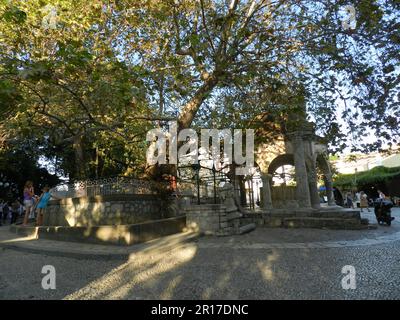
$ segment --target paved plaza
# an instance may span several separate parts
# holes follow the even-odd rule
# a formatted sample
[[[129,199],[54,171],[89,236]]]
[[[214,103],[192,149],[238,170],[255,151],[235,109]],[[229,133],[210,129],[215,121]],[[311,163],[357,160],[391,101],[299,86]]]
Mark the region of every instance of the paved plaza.
[[[136,246],[126,247],[105,246],[23,238],[10,234],[8,227],[0,227],[0,299],[400,299],[400,208],[395,208],[392,212],[396,219],[391,227],[379,226],[373,230],[354,230],[286,229],[259,228],[245,235],[224,237],[196,237],[191,234],[175,235]],[[43,265],[53,265],[56,270],[56,290],[44,290],[41,286]],[[342,285],[342,268],[347,265],[354,266],[356,273],[356,289],[343,290]],[[362,214],[374,223],[373,214]]]

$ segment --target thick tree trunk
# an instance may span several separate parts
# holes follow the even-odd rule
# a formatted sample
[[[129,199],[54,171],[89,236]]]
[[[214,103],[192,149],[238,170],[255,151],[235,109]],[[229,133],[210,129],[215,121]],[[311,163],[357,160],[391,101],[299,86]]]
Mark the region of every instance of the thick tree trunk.
[[[190,101],[183,107],[180,113],[178,120],[178,132],[183,129],[190,127],[191,124],[198,110],[203,102],[206,98],[212,91],[218,83],[219,80],[217,76],[211,75],[197,91]]]
[[[73,143],[73,147],[75,154],[75,178],[78,179],[84,179],[85,177],[85,163],[83,145],[83,137],[80,135],[76,135],[74,138]]]
[[[218,83],[218,76],[212,75],[207,78],[202,86],[198,89],[194,95],[190,100],[182,109],[178,118],[178,134],[181,129],[189,128],[196,114],[200,107],[203,102],[212,91]],[[157,165],[147,166],[145,174],[146,178],[159,179],[163,174],[172,175],[176,175],[176,165]]]

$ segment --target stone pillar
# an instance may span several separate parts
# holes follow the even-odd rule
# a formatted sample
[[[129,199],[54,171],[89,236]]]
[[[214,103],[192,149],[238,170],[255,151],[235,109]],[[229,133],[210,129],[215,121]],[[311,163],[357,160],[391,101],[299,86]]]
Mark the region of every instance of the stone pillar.
[[[320,208],[320,200],[317,183],[317,177],[316,168],[314,167],[309,170],[308,175],[308,179],[310,195],[311,204],[313,208],[318,209]]]
[[[336,204],[334,196],[333,189],[332,175],[331,173],[327,173],[323,176],[325,176],[325,185],[328,202],[328,205],[331,206],[335,206]]]
[[[310,195],[307,172],[305,161],[305,151],[304,142],[301,133],[294,133],[291,140],[293,145],[294,160],[296,180],[296,198],[298,202],[300,208],[310,208],[311,206]]]
[[[272,203],[271,192],[270,179],[273,177],[269,174],[266,174],[262,173],[261,176],[262,183],[263,185],[262,189],[263,197],[263,209],[267,209],[265,210],[271,209],[273,208]]]

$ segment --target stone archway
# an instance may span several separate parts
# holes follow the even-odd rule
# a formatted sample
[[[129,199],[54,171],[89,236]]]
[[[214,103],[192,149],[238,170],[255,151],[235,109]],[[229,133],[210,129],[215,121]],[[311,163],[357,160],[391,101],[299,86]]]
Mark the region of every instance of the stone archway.
[[[300,119],[299,121],[289,122],[285,129],[272,140],[259,146],[256,153],[256,160],[260,170],[263,187],[262,196],[265,200],[263,203],[263,209],[269,210],[274,208],[272,193],[272,175],[280,166],[289,164],[294,166],[296,186],[295,191],[295,200],[297,208],[309,211],[313,209],[318,210],[321,208],[318,186],[318,179],[317,168],[320,168],[324,175],[325,184],[328,191],[328,204],[333,207],[335,203],[333,194],[332,177],[329,162],[325,156],[327,152],[327,147],[321,137],[316,135],[313,123],[309,122],[304,119]]]
[[[268,174],[272,174],[271,175],[280,167],[284,165],[290,165],[294,166],[294,159],[293,154],[282,154],[273,159],[268,168]]]
[[[297,208],[298,206],[296,195],[296,186],[292,186],[282,185],[278,186],[271,183],[270,187],[271,189],[271,197],[272,203],[274,208]],[[272,178],[281,166],[289,165],[294,167],[294,158],[293,154],[286,153],[281,155],[280,155],[273,159],[268,167],[268,175]]]

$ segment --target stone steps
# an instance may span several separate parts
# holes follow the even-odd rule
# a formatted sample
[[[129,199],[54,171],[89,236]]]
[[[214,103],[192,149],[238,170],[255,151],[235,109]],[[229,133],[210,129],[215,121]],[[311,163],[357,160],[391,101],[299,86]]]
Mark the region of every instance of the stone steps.
[[[256,224],[252,222],[248,222],[243,218],[243,214],[241,214],[235,207],[235,210],[227,210],[226,220],[226,224],[228,227],[228,233],[231,234],[242,234],[250,232],[256,229]]]
[[[356,210],[348,210],[334,211],[323,210],[319,211],[306,211],[280,212],[275,212],[271,214],[267,214],[267,216],[273,217],[292,218],[290,217],[309,218],[333,218],[352,219],[356,218],[357,219],[361,219],[360,212]]]
[[[291,211],[279,209],[275,209],[267,211],[262,211],[255,213],[246,213],[241,220],[242,224],[254,223],[258,226],[280,228],[318,228],[341,229],[372,229],[376,227],[369,224],[368,219],[362,219],[359,210],[347,209],[336,207],[331,208],[322,208],[318,210],[312,209],[294,209]]]
[[[239,234],[242,234],[250,232],[256,229],[256,224],[254,223],[248,223],[250,224],[241,225],[239,228]]]
[[[326,218],[304,217],[294,217],[292,218],[286,218],[282,219],[282,227],[287,228],[316,228],[339,229],[364,229],[368,228],[368,224],[366,225],[361,223],[360,219],[356,219],[346,218],[347,219],[339,218]]]
[[[369,220],[366,218],[362,218],[361,220],[361,224],[364,225],[369,225]]]
[[[39,227],[32,226],[22,227],[22,225],[17,225],[13,224],[15,225],[10,225],[10,232],[14,233],[18,235],[29,237],[37,238]]]

